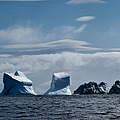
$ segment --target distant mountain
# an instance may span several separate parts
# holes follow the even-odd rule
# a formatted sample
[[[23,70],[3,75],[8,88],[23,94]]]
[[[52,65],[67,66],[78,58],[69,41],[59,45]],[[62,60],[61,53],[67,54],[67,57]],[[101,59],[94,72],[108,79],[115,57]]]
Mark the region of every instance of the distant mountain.
[[[99,84],[98,84],[95,82],[88,82],[90,83],[86,83],[84,84],[79,86],[74,92],[74,94],[102,94],[107,93],[106,87],[106,83],[102,82]]]
[[[4,88],[2,92],[1,95],[36,95],[36,94],[33,89],[32,85],[32,81],[27,78],[22,72],[18,71],[14,72],[16,73],[10,73],[12,74],[6,73],[5,72],[3,78]]]
[[[54,73],[52,79],[51,85],[47,92],[46,91],[45,95],[71,95],[71,92],[69,88],[70,84],[70,75],[68,73],[62,72],[58,72],[60,73]]]

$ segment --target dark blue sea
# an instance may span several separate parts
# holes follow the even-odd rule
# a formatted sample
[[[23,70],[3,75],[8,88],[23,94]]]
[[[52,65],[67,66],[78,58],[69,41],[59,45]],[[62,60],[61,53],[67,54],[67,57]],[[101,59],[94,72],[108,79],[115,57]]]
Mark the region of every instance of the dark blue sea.
[[[73,95],[71,96],[16,96],[18,97],[12,96],[4,97],[0,97],[0,119],[3,120],[111,120],[120,120],[120,95]]]

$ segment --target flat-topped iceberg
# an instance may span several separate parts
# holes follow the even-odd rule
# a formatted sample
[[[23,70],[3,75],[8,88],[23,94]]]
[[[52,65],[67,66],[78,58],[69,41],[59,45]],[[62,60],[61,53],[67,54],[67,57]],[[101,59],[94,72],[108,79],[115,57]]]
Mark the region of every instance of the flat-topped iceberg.
[[[71,95],[71,92],[69,87],[70,85],[70,75],[68,73],[62,72],[58,72],[60,73],[54,73],[52,77],[52,80],[50,89],[48,89],[48,91],[44,94],[47,95]]]
[[[16,73],[10,73],[12,74],[6,73],[5,72],[3,78],[4,88],[2,92],[1,95],[36,95],[36,94],[33,89],[32,85],[32,81],[27,78],[22,72],[18,71],[14,72]]]

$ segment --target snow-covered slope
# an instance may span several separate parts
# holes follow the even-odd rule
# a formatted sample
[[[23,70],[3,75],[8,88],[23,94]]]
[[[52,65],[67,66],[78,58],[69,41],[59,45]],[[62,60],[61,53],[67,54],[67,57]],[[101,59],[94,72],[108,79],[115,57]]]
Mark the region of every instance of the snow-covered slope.
[[[36,94],[33,89],[32,85],[32,81],[27,78],[22,72],[18,71],[14,72],[16,73],[10,73],[12,74],[6,73],[5,72],[3,78],[4,88],[1,94],[2,95],[25,95],[23,94],[28,95],[26,94],[32,95],[36,95]]]
[[[71,95],[71,92],[69,87],[70,85],[70,75],[69,74],[64,72],[59,72],[61,73],[54,73],[52,79],[52,81],[50,89],[48,89],[48,91],[44,94],[47,95]]]

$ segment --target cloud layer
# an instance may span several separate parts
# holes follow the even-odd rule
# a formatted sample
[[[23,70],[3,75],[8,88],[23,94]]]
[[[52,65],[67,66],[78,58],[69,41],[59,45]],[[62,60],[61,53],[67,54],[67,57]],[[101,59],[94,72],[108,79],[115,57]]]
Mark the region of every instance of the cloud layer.
[[[38,43],[36,44],[43,42],[58,40],[63,39],[68,39],[72,38],[71,39],[78,35],[82,32],[84,31],[84,30],[87,26],[87,24],[83,24],[83,25],[77,27],[73,26],[62,26],[54,28],[51,30],[47,32],[43,32],[43,27],[39,27],[35,28],[30,26],[25,26],[15,25],[6,29],[1,29],[0,32],[0,44],[23,44]]]
[[[46,32],[42,32],[44,31],[42,27],[35,28],[30,26],[21,26],[17,25],[10,27],[6,29],[1,29],[0,32],[0,45],[1,51],[0,49],[0,54],[24,55],[31,54],[41,54],[60,53],[65,51],[76,52],[84,51],[88,51],[101,50],[90,46],[90,44],[84,41],[81,41],[78,39],[81,34],[81,32],[83,32],[87,26],[87,24],[84,24],[79,27],[69,26],[62,26],[54,28],[50,31]]]
[[[105,1],[103,0],[70,0],[66,3],[69,4],[77,4],[90,3],[105,3]]]
[[[1,54],[11,54],[16,56],[17,55],[31,55],[29,54],[33,55],[46,54],[53,54],[65,52],[90,52],[95,51],[93,52],[99,51],[104,49],[92,47],[90,43],[83,41],[77,40],[67,39],[63,39],[65,40],[60,40],[48,42],[37,44],[21,44],[9,45],[1,46],[2,51],[1,49],[0,55]]]

